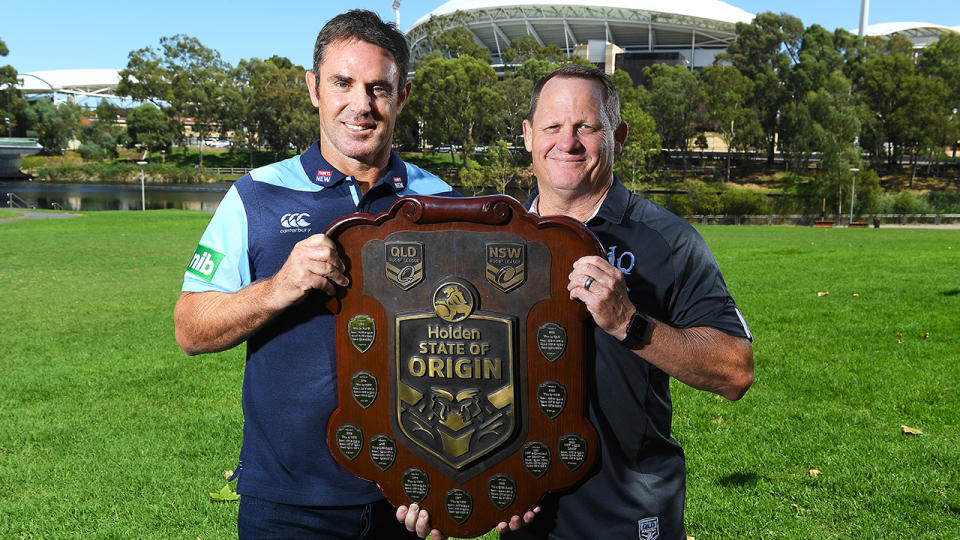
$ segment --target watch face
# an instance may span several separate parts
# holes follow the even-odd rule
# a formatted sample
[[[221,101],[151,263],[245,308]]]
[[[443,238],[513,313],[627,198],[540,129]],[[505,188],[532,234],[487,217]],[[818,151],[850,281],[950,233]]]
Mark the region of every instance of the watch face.
[[[627,328],[625,338],[620,342],[632,349],[643,343],[649,321],[641,312],[637,311],[631,318]]]

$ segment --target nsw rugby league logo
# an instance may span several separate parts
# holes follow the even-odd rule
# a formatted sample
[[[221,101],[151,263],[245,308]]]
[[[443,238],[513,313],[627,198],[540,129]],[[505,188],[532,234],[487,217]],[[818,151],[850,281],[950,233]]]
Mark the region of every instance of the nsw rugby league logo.
[[[485,276],[488,281],[504,293],[508,292],[518,287],[525,281],[526,256],[525,243],[486,243],[485,248],[486,259]]]

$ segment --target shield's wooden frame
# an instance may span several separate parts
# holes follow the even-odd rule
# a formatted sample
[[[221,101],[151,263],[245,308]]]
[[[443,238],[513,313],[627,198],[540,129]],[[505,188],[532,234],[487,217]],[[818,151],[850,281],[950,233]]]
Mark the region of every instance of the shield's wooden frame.
[[[567,277],[575,260],[586,255],[603,255],[597,238],[577,221],[566,217],[538,218],[510,197],[445,198],[416,196],[401,198],[383,215],[352,214],[331,225],[325,233],[338,244],[352,284],[329,304],[336,311],[337,383],[339,406],[328,421],[327,440],[334,458],[348,471],[377,483],[391,503],[398,506],[417,502],[431,513],[432,525],[449,536],[470,537],[479,536],[513,515],[520,515],[535,506],[544,493],[569,487],[589,473],[600,452],[598,437],[586,414],[586,354],[590,318],[585,306],[569,298]],[[528,300],[518,312],[508,313],[518,321],[516,354],[520,400],[515,421],[519,426],[512,438],[462,471],[453,471],[415,449],[398,428],[390,382],[397,374],[396,313],[429,307],[433,284],[449,275],[466,279],[476,287],[484,309],[497,311],[524,298]],[[467,261],[477,259],[474,249],[483,254],[485,237],[495,244],[503,239],[526,242],[528,256],[524,283],[504,293],[485,281],[483,263],[474,268]],[[422,281],[406,291],[388,279],[383,265],[383,243],[399,234],[402,240],[425,238]],[[362,348],[352,344],[347,322],[361,314],[371,317],[375,324],[363,326]],[[361,399],[354,398],[351,381],[362,371]],[[542,407],[538,400],[561,400],[565,394],[565,404]],[[542,384],[549,381],[551,390],[559,384],[565,392],[543,393]],[[468,241],[437,246],[436,239],[456,238]],[[562,344],[549,343],[545,354],[539,344],[560,335]],[[370,390],[368,374],[376,379],[376,389]],[[542,470],[545,454],[550,457],[546,470]],[[542,266],[533,268],[531,260],[541,260]],[[564,335],[548,322],[565,329]],[[366,342],[373,331],[373,344]]]

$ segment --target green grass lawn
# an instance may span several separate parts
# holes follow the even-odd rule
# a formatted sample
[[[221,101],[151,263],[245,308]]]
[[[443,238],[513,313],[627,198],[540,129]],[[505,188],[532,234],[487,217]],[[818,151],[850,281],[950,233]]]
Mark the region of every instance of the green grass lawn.
[[[675,436],[684,444],[688,457],[687,528],[696,539],[783,538],[955,538],[960,528],[960,276],[960,231],[751,227],[705,227],[701,230],[719,259],[729,286],[756,335],[756,383],[743,400],[733,403],[674,384]],[[242,349],[190,358],[183,356],[173,338],[172,312],[184,269],[210,214],[177,211],[88,213],[76,219],[10,222],[0,225],[0,329],[0,538],[235,538],[236,504],[212,502],[208,493],[224,486],[223,471],[234,468],[241,437],[240,391],[243,365]],[[903,425],[922,431],[920,435],[903,434]]]
[[[24,214],[14,211],[8,210],[4,210],[0,209],[0,219],[12,218],[21,216]]]

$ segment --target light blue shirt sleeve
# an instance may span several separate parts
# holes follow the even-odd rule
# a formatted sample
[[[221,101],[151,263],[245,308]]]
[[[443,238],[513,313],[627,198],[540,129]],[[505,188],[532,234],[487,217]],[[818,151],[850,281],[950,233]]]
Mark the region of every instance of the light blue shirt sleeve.
[[[231,186],[205,230],[184,274],[182,292],[236,292],[250,283],[250,267],[248,257],[248,245],[247,220],[243,202],[235,186]]]

